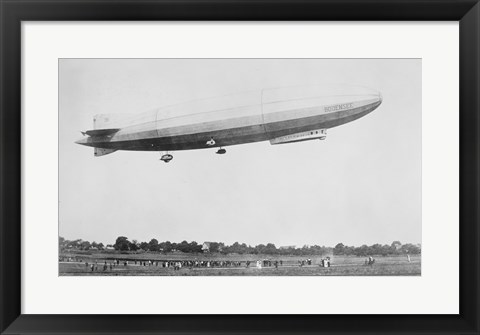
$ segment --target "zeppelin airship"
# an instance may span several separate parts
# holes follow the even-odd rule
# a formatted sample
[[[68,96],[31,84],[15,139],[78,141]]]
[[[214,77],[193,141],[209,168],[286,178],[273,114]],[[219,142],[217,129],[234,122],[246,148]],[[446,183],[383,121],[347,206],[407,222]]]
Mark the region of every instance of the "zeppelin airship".
[[[328,129],[345,124],[365,116],[381,105],[382,99],[381,93],[373,89],[356,86],[334,85],[272,88],[213,98],[193,101],[162,107],[140,114],[101,114],[93,116],[93,130],[82,131],[84,137],[75,143],[94,148],[94,156],[103,156],[119,150],[142,151],[158,151],[162,153],[161,160],[167,162],[173,159],[172,151],[215,148],[217,154],[225,154],[227,146],[264,141],[270,141],[272,145],[314,140],[325,140]]]

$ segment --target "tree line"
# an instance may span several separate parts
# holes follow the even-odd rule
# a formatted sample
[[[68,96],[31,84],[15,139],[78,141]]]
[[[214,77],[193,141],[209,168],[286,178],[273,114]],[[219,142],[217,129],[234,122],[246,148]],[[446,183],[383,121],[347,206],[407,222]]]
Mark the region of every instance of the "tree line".
[[[421,247],[410,243],[402,244],[398,241],[394,241],[391,245],[387,245],[375,244],[370,246],[364,245],[359,247],[347,246],[342,243],[338,243],[334,248],[316,245],[311,246],[305,245],[301,247],[291,246],[277,248],[274,243],[261,244],[253,246],[242,243],[236,242],[231,245],[227,245],[221,242],[205,242],[205,244],[200,244],[195,241],[188,242],[184,241],[177,243],[168,241],[160,242],[154,238],[147,242],[140,242],[133,239],[130,241],[126,236],[118,236],[114,244],[105,246],[101,243],[91,242],[79,239],[71,241],[67,240],[62,237],[59,238],[59,244],[60,250],[67,250],[71,249],[84,250],[114,250],[122,252],[161,252],[166,253],[178,251],[185,253],[200,253],[204,252],[228,254],[257,254],[280,255],[347,255],[361,256],[376,255],[382,255],[421,254]]]
[[[104,250],[105,248],[104,244],[102,243],[96,243],[95,241],[91,242],[82,240],[82,239],[71,240],[67,240],[63,237],[59,237],[59,244],[60,250],[69,249],[89,250],[92,249]]]
[[[386,245],[376,244],[369,246],[365,245],[359,246],[361,247],[346,246],[342,243],[338,243],[333,249],[333,255],[343,255],[348,256],[350,255],[359,256],[380,255],[385,256],[390,255],[413,254],[421,254],[421,249],[420,245],[415,245],[410,243],[402,244],[398,241],[394,241],[391,245]]]
[[[159,243],[157,239],[153,239],[148,242],[139,242],[135,240],[130,241],[124,236],[119,236],[113,246],[115,250],[124,251],[139,251],[162,252],[166,253],[174,251],[178,251],[186,253],[195,253],[204,252],[230,254],[279,254],[308,255],[316,254],[321,255],[331,253],[332,248],[317,246],[305,246],[301,248],[290,247],[288,248],[278,248],[272,243],[251,246],[244,243],[235,242],[231,245],[227,245],[222,242],[204,242],[208,245],[205,249],[203,244],[199,244],[195,241],[190,242],[184,241],[178,243],[167,241]]]
[[[194,241],[191,242],[183,241],[180,243],[173,243],[169,241],[161,242],[154,238],[149,241],[151,242],[139,242],[136,240],[129,241],[127,237],[121,236],[116,239],[115,245],[114,243],[113,246],[115,250],[124,251],[139,251],[137,250],[156,252],[166,252],[179,251],[189,253],[193,253],[202,252],[202,245],[201,245]]]

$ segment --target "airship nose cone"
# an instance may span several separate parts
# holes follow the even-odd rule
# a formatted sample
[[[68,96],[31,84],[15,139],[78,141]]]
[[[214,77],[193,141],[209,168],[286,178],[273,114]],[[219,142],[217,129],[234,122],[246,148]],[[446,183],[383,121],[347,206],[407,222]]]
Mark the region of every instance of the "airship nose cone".
[[[381,92],[373,89],[359,86],[351,86],[349,87],[344,88],[343,94],[351,100],[360,102],[364,101],[377,102],[381,104],[383,100],[383,97]]]
[[[380,92],[371,88],[357,85],[343,84],[321,84],[323,85],[301,86],[280,88],[266,89],[262,91],[262,98],[264,103],[271,103],[298,100],[316,99],[325,104],[343,103],[378,99],[381,102],[382,97]]]
[[[345,86],[340,86],[336,89],[338,89],[338,93],[340,93],[354,97],[358,97],[359,100],[364,99],[372,99],[378,98],[379,101],[383,100],[382,99],[382,93],[377,90],[370,88],[359,86],[355,86],[343,85]]]

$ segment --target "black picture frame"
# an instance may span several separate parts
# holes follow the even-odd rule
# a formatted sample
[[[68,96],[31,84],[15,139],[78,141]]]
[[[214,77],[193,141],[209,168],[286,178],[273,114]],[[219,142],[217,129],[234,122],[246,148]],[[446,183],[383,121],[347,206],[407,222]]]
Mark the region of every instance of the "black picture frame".
[[[1,57],[0,64],[1,137],[0,142],[0,239],[0,330],[2,334],[47,333],[150,333],[237,333],[392,333],[405,334],[445,333],[480,334],[479,291],[479,197],[479,155],[480,31],[480,6],[477,0],[224,0],[83,0],[0,0],[1,33],[0,38]],[[21,21],[63,21],[200,20],[284,20],[387,21],[391,20],[410,21],[459,21],[460,29],[460,259],[460,315],[25,315],[21,314],[21,160]]]

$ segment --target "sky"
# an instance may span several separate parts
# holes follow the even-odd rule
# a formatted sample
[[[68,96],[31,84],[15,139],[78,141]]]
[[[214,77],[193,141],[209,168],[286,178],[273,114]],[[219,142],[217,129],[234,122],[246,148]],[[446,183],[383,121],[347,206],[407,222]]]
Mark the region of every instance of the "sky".
[[[145,242],[155,238],[160,241],[217,241],[231,244],[237,241],[252,245],[274,243],[277,247],[288,245],[317,245],[334,246],[338,243],[357,246],[376,243],[389,244],[396,240],[406,243],[421,243],[421,170],[422,70],[421,59],[60,59],[59,64],[59,235],[68,239],[80,239],[113,244],[119,235]],[[272,146],[268,141],[227,147],[227,155],[217,155],[214,148],[173,152],[174,159],[168,165],[159,160],[161,153],[120,151],[101,157],[94,157],[92,148],[73,143],[82,137],[80,131],[92,129],[94,114],[140,113],[167,105],[267,88],[306,85],[325,85],[338,83],[364,86],[380,91],[383,97],[381,106],[363,118],[329,130],[326,141],[318,140]]]

